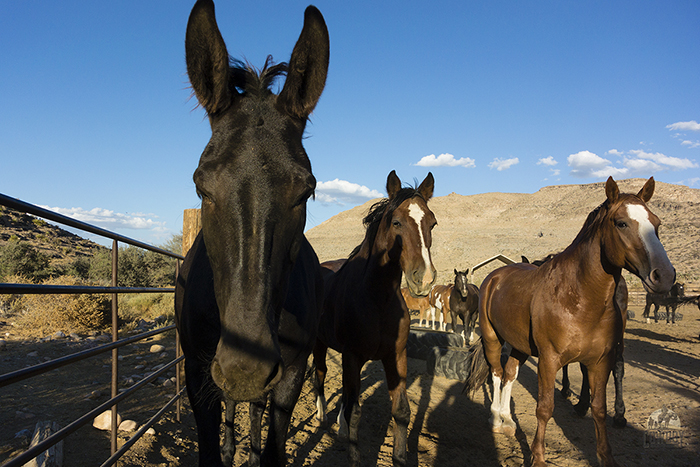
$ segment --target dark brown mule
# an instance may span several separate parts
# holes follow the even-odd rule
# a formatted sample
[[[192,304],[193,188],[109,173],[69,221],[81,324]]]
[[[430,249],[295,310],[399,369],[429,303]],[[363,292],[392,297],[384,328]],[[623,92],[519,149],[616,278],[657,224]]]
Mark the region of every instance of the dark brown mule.
[[[410,290],[408,287],[401,288],[401,292],[409,312],[416,309],[419,313],[419,326],[422,326],[423,320],[427,321],[432,308],[427,296],[418,297],[411,295]]]
[[[461,319],[463,326],[462,335],[465,345],[469,344],[474,338],[474,334],[476,323],[478,316],[479,289],[476,285],[468,283],[468,277],[469,269],[462,272],[455,269],[454,272],[455,276],[453,288],[449,298],[449,309],[451,317],[451,326],[452,332],[457,332],[457,317]]]
[[[212,135],[193,177],[202,205],[202,230],[183,263],[176,290],[176,321],[184,353],[188,394],[197,425],[200,466],[231,466],[235,450],[233,419],[236,401],[250,402],[251,442],[249,465],[286,465],[285,443],[290,417],[301,390],[309,356],[314,345],[323,296],[321,270],[316,255],[303,234],[306,217],[306,200],[313,194],[316,182],[302,142],[306,123],[324,88],[329,59],[329,36],[322,16],[313,6],[306,9],[303,29],[288,64],[267,65],[260,73],[231,61],[216,22],[212,1],[200,0],[195,4],[189,18],[185,43],[188,75],[196,97],[208,114]],[[261,452],[261,422],[269,394],[271,399],[267,443]],[[221,400],[226,401],[225,441],[220,450]],[[278,96],[270,91],[275,79],[287,71],[287,80]]]
[[[343,389],[339,421],[341,438],[348,436],[350,443],[350,465],[359,466],[358,429],[360,414],[359,397],[361,390],[361,369],[368,360],[382,360],[391,401],[394,424],[393,464],[406,465],[407,428],[410,420],[410,408],[406,392],[407,361],[406,346],[409,333],[410,317],[400,290],[402,272],[412,293],[418,296],[427,295],[437,275],[431,259],[432,229],[436,224],[435,216],[426,204],[433,194],[434,180],[430,172],[418,188],[402,188],[400,180],[392,170],[387,179],[388,198],[376,203],[365,218],[366,234],[364,239],[347,260],[321,264],[330,266],[325,272],[325,296],[317,343],[313,351],[316,368],[315,386],[318,394],[318,418],[325,423],[326,402],[323,387],[327,370],[326,355],[328,347],[342,353]]]
[[[479,315],[482,338],[472,359],[473,366],[465,388],[473,391],[485,382],[490,369],[494,386],[490,420],[494,431],[514,434],[516,427],[510,412],[510,394],[519,368],[529,355],[538,356],[538,376],[537,429],[531,446],[533,466],[545,466],[544,445],[546,425],[553,412],[555,375],[563,365],[578,361],[587,366],[591,397],[591,408],[595,424],[599,462],[607,467],[617,465],[612,455],[606,428],[606,387],[610,372],[615,362],[615,348],[622,339],[623,325],[620,308],[614,296],[623,268],[638,276],[648,291],[664,294],[675,282],[675,272],[658,237],[659,220],[646,206],[654,191],[654,181],[651,177],[637,195],[622,194],[611,176],[605,186],[607,200],[590,213],[577,237],[565,250],[541,266],[519,263],[499,268],[488,275],[481,285]],[[507,342],[513,347],[504,372],[500,359],[503,342]]]

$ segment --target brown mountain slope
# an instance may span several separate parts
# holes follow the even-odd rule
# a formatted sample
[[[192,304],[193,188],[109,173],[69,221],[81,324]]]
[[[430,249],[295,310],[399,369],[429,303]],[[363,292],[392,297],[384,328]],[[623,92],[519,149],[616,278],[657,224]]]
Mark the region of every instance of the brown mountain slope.
[[[533,260],[561,250],[570,244],[580,229],[588,213],[605,200],[604,182],[581,185],[565,185],[545,187],[533,194],[489,193],[467,196],[455,194],[433,198],[429,203],[439,222],[433,233],[432,259],[438,271],[438,283],[447,283],[453,280],[453,269],[466,269],[500,253],[519,262],[522,254]],[[661,218],[660,237],[678,273],[679,280],[690,282],[699,281],[700,275],[700,190],[658,182],[649,208]],[[306,234],[322,261],[346,257],[365,235],[361,220],[376,199],[344,212],[309,230]],[[622,192],[637,193],[644,184],[643,178],[617,181]],[[474,282],[479,285],[487,273],[502,263],[492,263],[475,272]]]

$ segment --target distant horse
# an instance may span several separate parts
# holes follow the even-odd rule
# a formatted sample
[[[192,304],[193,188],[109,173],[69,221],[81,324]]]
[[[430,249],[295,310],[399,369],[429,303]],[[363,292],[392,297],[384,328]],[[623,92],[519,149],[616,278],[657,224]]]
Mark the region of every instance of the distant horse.
[[[431,290],[428,296],[429,302],[433,310],[433,314],[432,329],[435,329],[435,320],[436,310],[438,310],[439,323],[438,328],[441,331],[445,331],[447,324],[447,317],[450,312],[450,297],[455,284],[449,284],[447,285],[435,285]]]
[[[624,338],[617,345],[615,352],[615,363],[612,369],[615,387],[615,414],[613,420],[614,425],[621,428],[626,426],[627,422],[624,416],[626,411],[624,403],[623,394],[624,362]],[[582,417],[586,415],[590,406],[590,390],[587,371],[585,366],[581,362],[579,364],[582,375],[582,385],[578,403],[574,407],[576,413]],[[623,333],[626,328],[628,301],[628,289],[625,279],[621,276],[615,290],[615,300],[621,313],[623,325]],[[571,394],[570,383],[568,373],[568,364],[562,367],[562,385],[561,392],[564,397],[568,399]],[[536,266],[540,266],[554,257],[554,254],[550,254],[543,259],[530,262]],[[522,263],[530,263],[527,257],[522,256]]]
[[[419,326],[423,326],[423,321],[425,320],[427,326],[429,316],[432,311],[432,320],[434,321],[435,317],[435,313],[434,309],[431,305],[427,296],[419,297],[415,297],[410,293],[410,289],[406,287],[401,288],[401,292],[409,312],[416,309],[419,313]]]
[[[668,293],[664,294],[647,293],[646,298],[646,303],[642,318],[646,318],[646,322],[650,324],[650,319],[649,317],[651,306],[654,305],[654,322],[658,324],[658,311],[660,306],[665,306],[666,310],[666,324],[675,324],[675,319],[676,309],[680,303],[678,299],[685,296],[684,285],[685,284],[676,282]]]
[[[413,295],[427,296],[437,275],[431,259],[432,229],[436,224],[435,216],[426,204],[433,194],[434,180],[430,172],[418,188],[402,188],[400,180],[393,170],[388,177],[386,186],[388,197],[375,204],[363,221],[366,228],[365,238],[344,263],[332,262],[324,273],[325,281],[325,298],[317,343],[313,351],[316,370],[315,388],[318,395],[318,418],[324,424],[326,420],[326,403],[323,387],[327,370],[326,355],[328,346],[342,353],[343,389],[339,420],[339,437],[349,437],[350,447],[349,454],[351,466],[359,466],[358,429],[361,411],[359,404],[362,366],[369,360],[382,360],[392,405],[394,446],[393,451],[394,464],[406,465],[407,428],[410,420],[410,408],[406,392],[407,360],[406,345],[409,333],[410,319],[407,307],[400,293],[402,272]]]
[[[329,36],[322,16],[313,6],[306,9],[303,29],[288,64],[266,65],[259,73],[234,61],[232,65],[216,21],[213,2],[201,0],[191,9],[186,36],[186,59],[188,75],[196,97],[207,113],[213,134],[192,177],[202,202],[202,230],[186,256],[177,281],[175,301],[176,322],[184,354],[188,395],[197,424],[200,466],[231,466],[235,453],[234,422],[235,402],[250,401],[250,454],[248,465],[286,465],[285,443],[290,418],[303,384],[308,357],[314,345],[323,297],[321,269],[316,255],[303,234],[306,217],[306,200],[313,194],[316,182],[302,143],[305,125],[323,90],[329,61]],[[269,394],[271,398],[266,447],[261,448],[261,422]],[[288,77],[278,96],[269,91],[276,77],[286,72]],[[225,403],[225,437],[222,449],[219,438],[222,399]]]
[[[449,303],[449,309],[451,316],[451,322],[452,332],[457,332],[456,324],[458,315],[461,320],[463,325],[462,336],[466,345],[472,341],[474,337],[474,332],[478,315],[479,289],[476,285],[468,283],[468,269],[463,272],[459,272],[455,268],[454,272],[455,276],[454,285],[450,294]],[[467,333],[469,336],[467,341]]]
[[[518,263],[499,268],[489,274],[482,284],[480,293],[479,316],[482,335],[481,342],[473,347],[472,365],[465,389],[473,391],[485,382],[490,371],[494,385],[491,422],[493,431],[514,435],[516,426],[511,416],[510,399],[513,384],[520,366],[530,355],[538,357],[538,376],[537,429],[531,446],[533,466],[544,467],[544,443],[546,426],[553,413],[555,375],[559,368],[576,360],[587,367],[599,462],[607,467],[618,465],[613,458],[607,434],[606,419],[606,384],[615,361],[616,348],[623,336],[623,320],[618,301],[614,298],[623,267],[638,276],[648,291],[665,294],[675,282],[675,272],[658,237],[659,218],[646,207],[654,192],[654,178],[650,178],[637,195],[622,194],[611,176],[605,185],[606,201],[590,213],[578,235],[566,249],[539,267],[530,264]],[[512,348],[504,371],[500,360],[503,343],[508,342]]]

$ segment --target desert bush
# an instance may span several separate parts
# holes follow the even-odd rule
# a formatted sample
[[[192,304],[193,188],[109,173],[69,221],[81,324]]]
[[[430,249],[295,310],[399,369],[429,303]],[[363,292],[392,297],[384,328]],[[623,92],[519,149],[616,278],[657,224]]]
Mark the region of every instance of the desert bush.
[[[0,294],[0,317],[16,315],[22,311],[22,295],[16,294]],[[12,275],[4,278],[4,282],[15,284],[27,284],[32,283],[30,280],[23,276],[17,275]]]
[[[16,317],[16,325],[26,329],[31,329],[40,334],[46,334],[61,330],[66,331],[84,332],[103,329],[110,322],[111,310],[111,298],[105,294],[26,294],[21,299],[22,313]],[[63,276],[59,278],[49,279],[41,282],[46,285],[93,285],[86,281],[73,276]]]
[[[22,276],[35,281],[41,281],[51,276],[53,271],[50,265],[49,257],[30,245],[11,240],[0,247],[0,280],[4,282],[8,282],[5,278],[11,276]]]
[[[174,296],[170,293],[148,293],[146,294],[120,294],[118,299],[119,307],[119,317],[122,322],[134,322],[141,319],[148,320],[152,320],[163,315],[168,322],[174,320]]]

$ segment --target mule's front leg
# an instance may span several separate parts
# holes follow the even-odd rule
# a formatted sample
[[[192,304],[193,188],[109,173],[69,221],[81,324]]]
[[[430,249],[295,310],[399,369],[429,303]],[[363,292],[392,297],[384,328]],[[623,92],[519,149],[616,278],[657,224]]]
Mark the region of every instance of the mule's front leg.
[[[328,347],[318,339],[313,350],[314,370],[313,386],[316,392],[317,419],[322,427],[327,426],[327,417],[326,413],[327,409],[327,400],[326,402],[324,387],[327,370],[326,356]]]
[[[262,420],[265,409],[266,408],[267,398],[263,400],[249,403],[250,427],[250,446],[249,459],[248,463],[249,467],[259,467],[261,464],[262,442],[261,436],[262,432]]]
[[[359,397],[361,385],[361,370],[364,363],[354,356],[346,352],[343,355],[342,361],[343,371],[343,403],[339,415],[339,429],[338,434],[339,438],[343,439],[347,437],[349,444],[349,457],[351,467],[359,467],[361,460],[360,452],[358,444],[359,440],[359,426],[361,411],[359,404]]]
[[[225,467],[229,467],[233,465],[235,453],[235,435],[234,426],[236,403],[237,402],[227,399],[225,401],[225,413],[224,444],[222,448],[222,452],[223,464]]]

